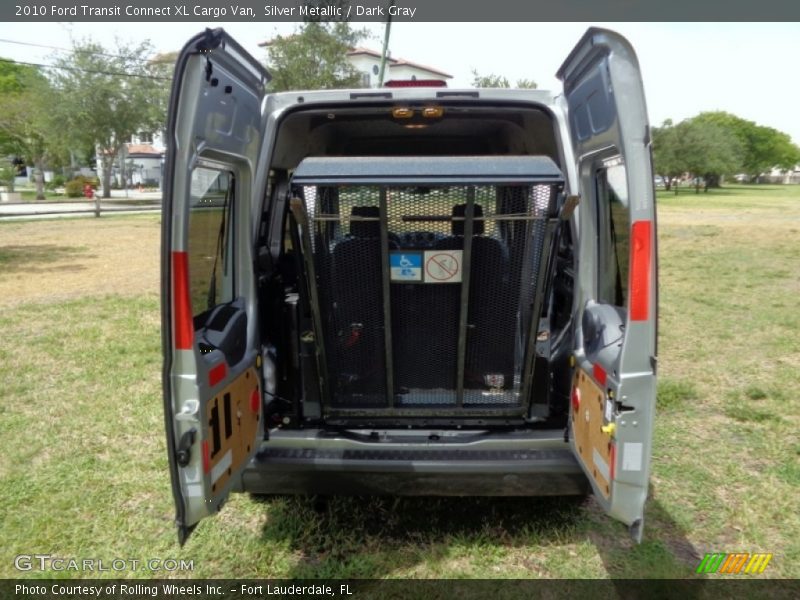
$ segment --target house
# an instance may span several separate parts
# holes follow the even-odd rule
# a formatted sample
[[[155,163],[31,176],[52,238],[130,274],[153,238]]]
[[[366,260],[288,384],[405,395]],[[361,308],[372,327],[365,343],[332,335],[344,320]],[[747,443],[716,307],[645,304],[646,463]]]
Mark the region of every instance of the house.
[[[129,142],[124,145],[114,163],[112,169],[112,186],[124,187],[124,182],[127,182],[128,187],[140,186],[162,188],[164,158],[166,149],[163,132],[141,132],[132,136]],[[103,172],[102,162],[97,161],[97,176],[102,182]],[[120,170],[120,163],[125,165],[125,172],[124,177]]]
[[[129,169],[129,179],[133,186],[142,185],[146,187],[156,187],[161,188],[165,147],[161,132],[155,134],[141,133],[133,137],[131,142],[124,145],[125,161]]]
[[[384,78],[384,82],[392,80],[445,80],[453,79],[451,75],[439,69],[424,65],[400,58],[395,58],[387,56]],[[361,73],[361,85],[366,88],[374,88],[379,86],[379,81],[381,58],[381,52],[362,47],[353,47],[346,54],[348,62]],[[272,41],[267,41],[257,44],[261,47],[267,48]]]
[[[800,184],[800,164],[791,169],[785,170],[774,168],[763,177],[764,182],[786,184]]]
[[[452,75],[438,69],[413,62],[405,59],[387,56],[386,67],[383,81],[396,80],[423,80],[427,79],[444,80],[452,79]],[[378,87],[381,58],[381,53],[367,48],[357,47],[347,52],[347,56],[349,63],[362,74],[362,86],[367,87]]]

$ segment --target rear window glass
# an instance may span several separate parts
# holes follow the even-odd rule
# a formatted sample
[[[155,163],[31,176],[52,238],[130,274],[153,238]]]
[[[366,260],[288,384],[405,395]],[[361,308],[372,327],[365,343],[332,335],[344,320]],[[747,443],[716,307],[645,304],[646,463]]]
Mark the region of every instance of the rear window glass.
[[[217,305],[232,301],[234,297],[233,282],[233,271],[231,267],[231,238],[232,225],[231,220],[234,182],[232,173],[224,171],[200,167],[192,171],[191,188],[191,197],[187,246],[189,265],[190,289],[193,313],[196,317]]]
[[[597,198],[597,229],[598,233],[597,272],[597,301],[619,306],[625,306],[627,301],[628,274],[629,268],[629,235],[630,227],[628,191],[625,166],[621,163],[609,165],[598,171],[596,176]]]

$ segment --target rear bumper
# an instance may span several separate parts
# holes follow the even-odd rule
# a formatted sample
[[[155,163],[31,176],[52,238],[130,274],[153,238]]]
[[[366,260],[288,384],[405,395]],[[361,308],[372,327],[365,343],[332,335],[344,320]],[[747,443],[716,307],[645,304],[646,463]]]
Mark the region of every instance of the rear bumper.
[[[445,441],[422,441],[411,436],[406,440],[390,437],[384,441],[366,442],[350,438],[330,437],[313,432],[285,435],[281,432],[265,443],[242,476],[242,491],[260,494],[387,495],[431,496],[521,496],[586,494],[589,490],[588,481],[563,437],[539,434],[459,435]]]

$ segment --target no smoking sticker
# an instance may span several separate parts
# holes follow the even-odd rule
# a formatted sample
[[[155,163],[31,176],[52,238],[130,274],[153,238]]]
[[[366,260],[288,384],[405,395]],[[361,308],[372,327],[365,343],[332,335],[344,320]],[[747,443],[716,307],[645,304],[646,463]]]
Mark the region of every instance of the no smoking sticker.
[[[462,280],[462,250],[435,250],[433,251],[425,251],[424,256],[424,283],[460,283]]]

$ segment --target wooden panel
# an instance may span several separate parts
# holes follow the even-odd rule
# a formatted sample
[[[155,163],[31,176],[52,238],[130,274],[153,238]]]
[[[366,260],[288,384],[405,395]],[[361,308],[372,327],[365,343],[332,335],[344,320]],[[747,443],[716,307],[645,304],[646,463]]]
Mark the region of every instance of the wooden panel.
[[[217,394],[207,405],[208,437],[211,493],[222,489],[235,471],[239,469],[249,458],[257,432],[261,407],[259,384],[256,369],[251,367],[243,373]],[[251,399],[255,393],[258,401],[251,405]]]
[[[576,411],[573,404],[572,413],[573,433],[576,447],[584,464],[597,484],[597,487],[607,499],[610,494],[610,482],[613,477],[613,439],[611,435],[602,431],[604,423],[604,410],[605,394],[603,389],[583,370],[577,368],[573,383],[573,388],[578,388],[580,395],[580,406]]]

